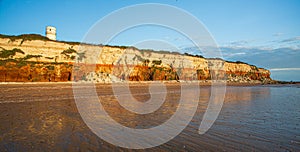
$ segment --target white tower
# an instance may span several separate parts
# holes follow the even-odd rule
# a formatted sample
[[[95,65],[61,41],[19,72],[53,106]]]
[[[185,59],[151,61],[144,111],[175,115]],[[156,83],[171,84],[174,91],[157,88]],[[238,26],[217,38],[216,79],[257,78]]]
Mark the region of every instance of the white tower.
[[[52,40],[56,40],[56,28],[52,26],[46,26],[46,37]]]

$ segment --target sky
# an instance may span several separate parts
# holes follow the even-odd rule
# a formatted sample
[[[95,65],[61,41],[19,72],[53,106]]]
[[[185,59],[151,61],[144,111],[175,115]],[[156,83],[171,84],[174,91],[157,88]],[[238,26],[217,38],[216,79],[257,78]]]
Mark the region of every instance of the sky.
[[[136,4],[151,3],[157,3],[170,5],[186,11],[201,21],[206,28],[211,34],[218,45],[222,49],[223,58],[227,60],[235,61],[239,60],[265,68],[270,69],[272,74],[272,78],[279,80],[292,81],[300,81],[300,16],[300,0],[231,0],[227,1],[221,0],[153,0],[93,0],[89,1],[81,0],[68,0],[64,1],[60,0],[45,0],[41,1],[35,0],[0,0],[0,34],[15,35],[32,33],[44,35],[45,31],[45,26],[50,25],[57,27],[57,39],[65,41],[82,41],[85,35],[95,23],[111,13],[121,8]],[[175,44],[182,52],[187,52],[201,55],[200,51],[192,47],[188,41],[181,35],[171,30],[155,26],[144,26],[128,30],[121,33],[109,42],[110,45],[134,45],[142,47],[141,43],[146,40],[161,40],[171,44]],[[168,50],[168,45],[144,45],[150,49],[161,50]],[[169,16],[172,18],[180,23],[180,19],[175,16]],[[163,14],[164,10],[156,10]],[[121,22],[127,18],[120,19]]]

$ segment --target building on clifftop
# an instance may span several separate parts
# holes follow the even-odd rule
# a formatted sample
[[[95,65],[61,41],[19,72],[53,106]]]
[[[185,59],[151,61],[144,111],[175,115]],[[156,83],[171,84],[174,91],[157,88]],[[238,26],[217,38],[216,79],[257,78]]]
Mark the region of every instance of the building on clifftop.
[[[46,37],[52,40],[56,40],[56,28],[52,26],[46,26]]]

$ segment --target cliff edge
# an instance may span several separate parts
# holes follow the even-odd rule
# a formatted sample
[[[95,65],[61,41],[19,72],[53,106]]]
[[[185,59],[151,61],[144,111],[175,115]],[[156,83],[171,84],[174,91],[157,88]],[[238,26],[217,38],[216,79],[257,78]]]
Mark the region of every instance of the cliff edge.
[[[271,83],[270,72],[271,71],[261,68],[241,62],[231,62],[220,59],[208,59],[201,56],[164,51],[140,50],[134,47],[112,46],[85,44],[81,44],[77,42],[72,42],[54,41],[42,36],[34,34],[29,34],[25,35],[15,36],[0,35],[0,82],[41,82],[80,81],[108,82],[117,81],[145,81],[168,80],[184,80],[188,81],[197,80],[225,80],[231,82],[256,83]]]

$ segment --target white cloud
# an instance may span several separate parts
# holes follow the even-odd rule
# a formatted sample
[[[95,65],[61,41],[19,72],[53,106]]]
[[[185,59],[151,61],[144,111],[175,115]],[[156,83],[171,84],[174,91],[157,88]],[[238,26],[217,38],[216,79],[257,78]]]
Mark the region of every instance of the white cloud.
[[[273,34],[273,36],[278,37],[283,36],[281,35],[285,35],[285,33],[278,32],[278,33]]]
[[[288,48],[294,50],[299,50],[300,48],[300,36],[294,36],[296,37],[285,38],[287,39],[277,38],[273,40],[266,41],[250,40],[232,41],[224,44],[223,47],[226,47],[234,49],[256,49],[270,51],[282,48]],[[281,35],[284,33],[277,33],[273,35]]]
[[[249,43],[249,41],[243,40],[239,41],[236,41],[230,42],[230,45],[238,46],[245,45]]]
[[[235,52],[237,53],[231,52],[223,52],[223,56],[226,57],[240,56],[246,55],[246,52]]]
[[[300,70],[300,68],[273,68],[268,70],[272,71],[296,71]]]
[[[296,42],[300,42],[300,36],[296,36],[298,37],[294,37],[287,39],[285,39],[279,42],[284,43]]]

